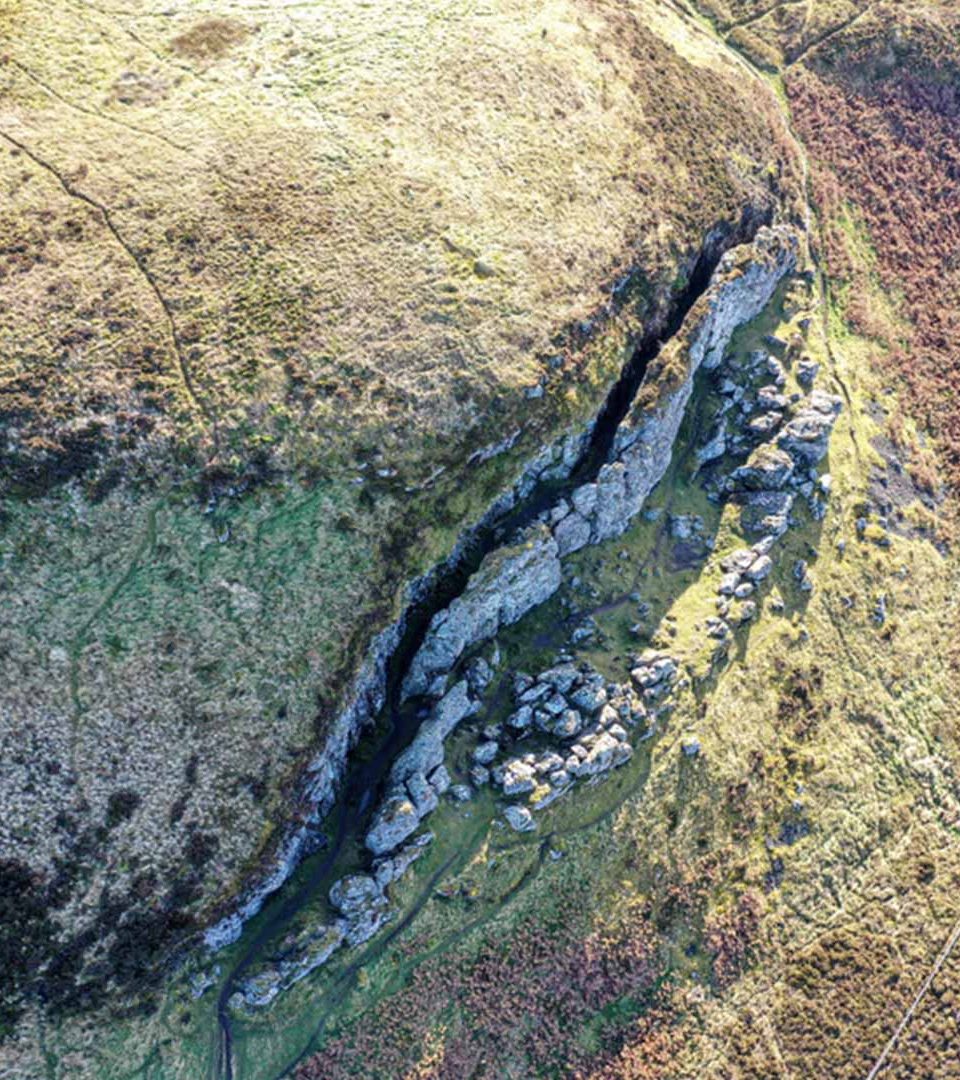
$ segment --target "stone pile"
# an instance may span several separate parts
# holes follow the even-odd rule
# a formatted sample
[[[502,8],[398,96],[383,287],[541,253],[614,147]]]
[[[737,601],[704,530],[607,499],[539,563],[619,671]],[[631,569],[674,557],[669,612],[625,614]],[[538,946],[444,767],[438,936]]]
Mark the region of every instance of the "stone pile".
[[[842,406],[840,398],[812,387],[820,366],[808,357],[798,360],[795,372],[797,384],[810,392],[787,392],[787,372],[781,359],[761,349],[752,351],[744,362],[729,356],[720,370],[719,392],[722,400],[717,424],[698,453],[698,463],[722,441],[725,454],[746,455],[745,461],[723,478],[716,473],[707,482],[708,495],[716,503],[728,498],[739,506],[743,532],[762,537],[752,547],[739,549],[721,560],[722,577],[717,587],[718,616],[708,620],[707,635],[722,641],[729,635],[730,623],[741,624],[752,619],[756,611],[755,591],[772,570],[771,549],[791,525],[791,515],[798,497],[805,498],[815,519],[823,516],[831,490],[830,474],[818,476],[817,469],[827,452],[832,429]],[[801,590],[810,591],[812,586],[805,563],[794,575]]]
[[[638,659],[631,673],[631,684],[608,683],[588,665],[560,664],[533,677],[521,674],[516,677],[514,687],[516,709],[507,720],[505,728],[521,739],[534,732],[548,737],[542,749],[509,756],[490,771],[490,781],[507,798],[525,797],[528,806],[509,805],[504,812],[506,822],[521,833],[536,827],[531,811],[542,810],[568,791],[577,781],[597,777],[629,761],[633,754],[628,731],[642,724],[646,734],[655,714],[656,706],[677,677],[677,663],[665,653],[647,651]]]

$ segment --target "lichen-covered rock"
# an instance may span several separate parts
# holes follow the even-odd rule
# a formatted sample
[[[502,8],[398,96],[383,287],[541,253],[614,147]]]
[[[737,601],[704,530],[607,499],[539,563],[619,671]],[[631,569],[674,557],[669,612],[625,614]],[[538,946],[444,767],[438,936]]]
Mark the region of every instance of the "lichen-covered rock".
[[[545,525],[530,528],[516,544],[497,550],[486,557],[470,579],[464,592],[434,617],[404,681],[403,692],[405,698],[431,693],[438,680],[442,680],[467,648],[493,637],[501,626],[509,625],[553,594],[559,587],[561,579],[558,544]]]
[[[527,832],[536,829],[536,824],[529,809],[520,806],[510,805],[504,811],[504,817],[511,828],[518,832]]]
[[[604,732],[597,736],[589,750],[586,758],[578,764],[575,775],[580,777],[596,775],[616,766],[623,764],[632,757],[632,748],[627,744],[618,740],[614,735],[608,732]]]
[[[366,837],[365,846],[376,855],[385,854],[398,846],[418,828],[420,823],[420,815],[411,799],[401,796],[393,796],[384,801],[376,813],[373,824]]]
[[[500,774],[503,793],[508,796],[523,794],[532,791],[535,786],[535,779],[536,775],[535,768],[531,765],[515,758],[504,765]]]
[[[762,533],[780,537],[789,527],[789,515],[793,505],[794,495],[788,491],[760,491],[734,494],[733,500],[741,505],[741,524],[747,533]]]
[[[795,459],[809,467],[817,464],[826,454],[833,426],[842,406],[841,398],[819,390],[813,390],[805,405],[787,424],[777,437],[778,445]]]
[[[763,444],[752,452],[746,463],[734,470],[730,477],[730,489],[735,490],[774,490],[784,487],[792,477],[795,467],[793,458],[783,450],[769,444]]]

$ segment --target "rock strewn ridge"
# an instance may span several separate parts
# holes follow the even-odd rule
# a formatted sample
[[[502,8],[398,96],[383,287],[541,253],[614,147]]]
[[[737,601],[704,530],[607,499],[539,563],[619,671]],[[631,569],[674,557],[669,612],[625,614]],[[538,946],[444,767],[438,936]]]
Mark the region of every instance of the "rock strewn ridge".
[[[667,468],[698,368],[717,366],[735,329],[760,313],[782,278],[797,262],[799,235],[789,226],[760,227],[753,241],[723,255],[704,295],[697,301],[672,346],[689,351],[685,374],[678,386],[662,394],[656,406],[622,422],[614,439],[610,461],[601,467],[596,481],[580,485],[567,500],[562,499],[510,547],[488,554],[461,595],[434,616],[404,682],[404,697],[425,694],[441,697],[448,673],[464,651],[492,637],[501,626],[510,624],[554,593],[560,584],[560,557],[579,548],[623,533]],[[323,747],[308,770],[305,798],[310,808],[305,821],[284,839],[269,876],[247,892],[236,908],[205,932],[204,943],[213,950],[237,940],[244,922],[258,912],[266,898],[287,879],[308,848],[316,825],[331,808],[351,748],[385,703],[388,661],[404,634],[406,614],[377,637],[356,680],[354,697],[337,718]],[[474,529],[468,530],[447,561],[410,586],[407,612],[445,570],[454,565],[480,531],[509,513],[542,480],[563,480],[572,474],[591,433],[592,424],[569,432],[539,454],[509,491],[497,499]]]
[[[463,596],[435,615],[404,683],[404,696],[443,694],[447,673],[467,648],[493,637],[501,625],[510,624],[554,593],[560,584],[560,556],[623,533],[667,468],[698,369],[703,366],[710,370],[718,365],[736,328],[755,317],[768,303],[782,277],[796,265],[799,243],[797,232],[788,226],[761,228],[752,244],[739,246],[722,257],[707,291],[694,307],[676,344],[689,352],[683,380],[656,407],[622,423],[613,441],[613,460],[602,466],[595,482],[583,484],[554,506],[538,529],[519,540],[523,554],[509,557],[501,553],[489,556],[471,580]]]

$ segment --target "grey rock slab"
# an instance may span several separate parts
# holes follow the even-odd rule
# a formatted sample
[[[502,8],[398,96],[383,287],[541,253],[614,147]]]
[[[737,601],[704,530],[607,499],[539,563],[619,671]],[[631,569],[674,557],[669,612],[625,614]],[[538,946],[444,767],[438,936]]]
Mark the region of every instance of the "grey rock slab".
[[[387,853],[407,839],[420,825],[420,816],[411,799],[400,796],[394,796],[384,801],[375,815],[373,824],[365,839],[365,845],[375,856]]]
[[[497,549],[486,556],[477,571],[471,576],[463,593],[433,617],[423,641],[411,664],[403,685],[403,698],[427,693],[437,678],[448,673],[466,649],[494,636],[501,626],[509,625],[555,593],[561,583],[561,568],[557,543],[545,524],[530,527],[514,544]]]
[[[519,806],[512,805],[507,807],[504,811],[504,817],[511,828],[518,832],[527,832],[532,831],[536,828],[536,824],[529,809]]]

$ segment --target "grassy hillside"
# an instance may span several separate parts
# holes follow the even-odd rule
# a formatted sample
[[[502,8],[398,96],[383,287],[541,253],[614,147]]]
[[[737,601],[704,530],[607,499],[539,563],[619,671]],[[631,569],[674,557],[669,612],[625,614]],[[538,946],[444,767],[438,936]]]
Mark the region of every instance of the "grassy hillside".
[[[746,212],[768,212],[795,175],[777,116],[718,47],[692,39],[670,9],[617,3],[377,4],[180,5],[169,10],[21,0],[0,7],[0,170],[5,197],[0,222],[0,460],[4,498],[0,510],[2,817],[3,892],[29,885],[37,918],[3,939],[4,956],[29,958],[7,968],[27,987],[55,952],[43,991],[51,1008],[76,1008],[157,980],[170,942],[194,932],[213,902],[227,898],[288,818],[297,773],[327,730],[372,635],[397,614],[403,584],[437,560],[548,438],[592,415],[621,367],[630,337],[661,320],[710,229],[732,230]],[[520,431],[511,451],[477,465],[470,455]]]

